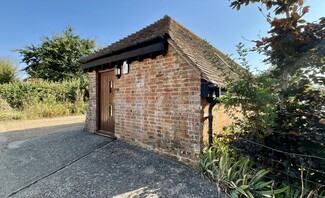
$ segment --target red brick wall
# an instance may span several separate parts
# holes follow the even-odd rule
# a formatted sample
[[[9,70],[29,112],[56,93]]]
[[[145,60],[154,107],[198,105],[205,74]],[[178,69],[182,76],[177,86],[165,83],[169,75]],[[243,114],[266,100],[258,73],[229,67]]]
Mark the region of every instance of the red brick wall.
[[[86,124],[85,126],[86,130],[87,130],[93,133],[97,131],[97,89],[97,81],[98,75],[96,71],[93,71],[88,73],[89,85],[89,102],[88,109],[86,117]]]
[[[117,138],[125,141],[173,158],[187,164],[197,164],[196,154],[200,151],[202,139],[202,116],[200,90],[201,83],[199,74],[181,58],[170,45],[167,55],[163,56],[159,56],[154,59],[149,58],[140,62],[136,61],[129,64],[129,74],[123,75],[115,81],[115,133]]]
[[[234,120],[230,117],[228,113],[225,112],[225,110],[224,106],[220,104],[216,104],[212,111],[213,117],[213,134],[217,134],[221,133],[223,128],[230,125]],[[204,143],[208,143],[208,131],[209,125],[208,127],[209,121],[208,123],[208,118],[204,118],[203,121],[203,139]],[[202,99],[201,103],[203,108],[204,116],[208,116],[209,103],[204,99]],[[238,117],[241,117],[242,115],[233,111]]]

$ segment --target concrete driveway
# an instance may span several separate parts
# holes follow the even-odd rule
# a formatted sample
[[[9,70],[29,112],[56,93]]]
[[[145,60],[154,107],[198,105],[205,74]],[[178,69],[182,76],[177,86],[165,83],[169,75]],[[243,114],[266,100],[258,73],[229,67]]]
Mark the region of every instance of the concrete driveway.
[[[85,132],[81,123],[72,124],[49,127],[36,128],[12,132],[0,133],[0,197],[117,197],[220,197],[214,185],[203,179],[191,169],[142,149],[125,143]]]

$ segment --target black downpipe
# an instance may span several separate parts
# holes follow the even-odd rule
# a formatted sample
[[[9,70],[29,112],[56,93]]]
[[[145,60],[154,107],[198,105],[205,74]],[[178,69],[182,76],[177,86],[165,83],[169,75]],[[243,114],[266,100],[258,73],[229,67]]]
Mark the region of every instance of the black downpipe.
[[[206,98],[208,103],[209,101],[209,111],[208,109],[209,116],[208,114],[209,128],[208,132],[209,138],[209,146],[212,146],[213,140],[213,109],[216,104],[220,102],[219,101],[218,99],[220,95],[220,90],[218,86],[212,85],[211,84],[207,87],[209,88],[209,93],[207,98]]]
[[[209,145],[211,146],[213,142],[213,111],[212,113],[213,108],[219,101],[215,99],[213,99],[213,102],[212,100],[209,106],[209,115],[208,119],[209,123],[209,132],[208,130],[209,136]]]

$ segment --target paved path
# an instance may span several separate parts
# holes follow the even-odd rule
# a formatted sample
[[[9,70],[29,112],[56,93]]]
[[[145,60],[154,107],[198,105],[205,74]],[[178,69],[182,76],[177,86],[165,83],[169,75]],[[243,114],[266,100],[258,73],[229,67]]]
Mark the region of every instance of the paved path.
[[[83,131],[83,123],[45,127],[5,133],[0,133],[0,197],[107,197],[205,197],[217,197],[218,193],[214,185],[208,182],[195,173],[191,169],[142,149],[127,144],[120,141],[116,141]]]

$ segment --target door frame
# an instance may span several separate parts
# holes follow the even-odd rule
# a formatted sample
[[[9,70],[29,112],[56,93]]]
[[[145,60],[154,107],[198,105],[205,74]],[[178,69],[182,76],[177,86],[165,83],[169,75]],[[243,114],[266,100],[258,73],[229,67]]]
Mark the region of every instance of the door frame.
[[[100,91],[101,73],[110,72],[115,72],[115,70],[114,68],[110,68],[110,69],[101,70],[97,71],[97,75],[98,75],[96,82],[97,83],[96,90],[97,94],[96,95],[97,99],[96,103],[97,108],[96,109],[97,119],[96,126],[97,124],[97,129],[95,133],[102,136],[109,137],[115,139],[116,139],[115,134],[115,126],[114,127],[114,131],[112,132],[111,132],[100,130],[100,107],[101,109],[100,100]],[[113,85],[113,91],[115,87],[115,82]],[[115,125],[115,116],[114,118],[114,125]],[[113,109],[113,113],[115,114],[115,112]]]

